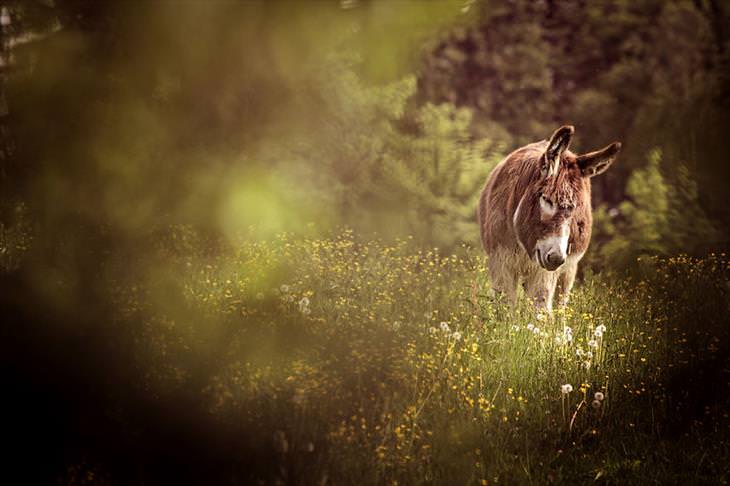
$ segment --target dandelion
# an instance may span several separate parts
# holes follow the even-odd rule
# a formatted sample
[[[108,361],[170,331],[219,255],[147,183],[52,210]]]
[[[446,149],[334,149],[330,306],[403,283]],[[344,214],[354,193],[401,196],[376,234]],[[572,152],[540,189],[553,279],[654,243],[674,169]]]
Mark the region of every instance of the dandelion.
[[[590,350],[585,353],[585,357],[590,360],[591,359],[593,358],[593,354]]]
[[[598,344],[596,340],[592,339],[587,342],[588,346],[592,348],[597,348],[598,346]]]
[[[461,339],[462,335],[460,332],[457,331],[452,334],[452,338],[456,341],[458,341]]]
[[[594,399],[600,402],[604,400],[605,396],[602,392],[599,391],[594,394]]]
[[[599,409],[601,406],[601,402],[598,400],[594,400],[592,403],[592,407],[595,409]]]
[[[565,395],[570,393],[571,391],[572,393],[573,388],[571,384],[565,384],[561,386],[561,393]]]
[[[598,338],[601,338],[603,335],[603,331],[599,328],[601,327],[597,327],[594,331],[594,336]]]
[[[540,335],[540,331],[539,327],[534,327],[533,330],[532,330],[535,335]]]
[[[596,327],[597,330],[600,330],[601,333],[605,333],[607,329],[605,325],[602,324]]]
[[[515,324],[516,325],[512,325],[512,330],[516,332],[520,330],[520,327],[519,326]]]
[[[530,323],[525,327],[530,331],[533,331],[534,327],[535,327],[534,324]]]
[[[440,328],[442,332],[446,333],[450,332],[450,328],[447,322],[446,321],[442,321],[440,324]]]
[[[576,356],[580,358],[584,356],[584,352],[581,348],[577,348],[576,351]]]

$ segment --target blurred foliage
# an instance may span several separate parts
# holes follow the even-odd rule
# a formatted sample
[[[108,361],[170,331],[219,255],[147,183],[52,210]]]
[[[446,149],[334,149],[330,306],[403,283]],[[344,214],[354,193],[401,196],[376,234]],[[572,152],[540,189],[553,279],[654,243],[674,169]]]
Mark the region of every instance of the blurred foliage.
[[[577,125],[576,151],[588,151],[617,138],[625,143],[618,165],[593,183],[595,203],[621,211],[622,220],[639,217],[626,228],[597,225],[593,262],[619,262],[600,256],[600,246],[618,232],[631,231],[630,241],[643,242],[635,251],[654,250],[655,228],[643,226],[641,212],[620,210],[620,204],[636,195],[639,174],[662,174],[663,186],[649,180],[642,183],[659,191],[656,201],[692,198],[694,210],[675,213],[672,248],[699,250],[727,247],[728,235],[708,228],[728,228],[730,204],[722,182],[730,178],[725,130],[728,125],[728,11],[716,1],[640,2],[388,2],[384,1],[168,3],[66,1],[9,2],[3,10],[3,98],[7,113],[2,117],[2,160],[3,220],[10,222],[12,208],[24,203],[39,235],[36,259],[57,261],[54,251],[65,245],[95,249],[144,247],[152,229],[183,222],[230,240],[257,227],[256,237],[269,237],[283,230],[311,233],[342,225],[390,237],[412,234],[421,245],[454,248],[461,243],[477,244],[474,210],[481,183],[500,158],[520,144],[544,138],[561,122]],[[646,168],[646,154],[655,149],[663,154],[656,168]],[[664,213],[646,202],[644,210]],[[699,214],[710,222],[694,224]]]
[[[722,235],[699,204],[697,183],[686,166],[679,166],[677,172],[670,177],[663,176],[660,170],[662,154],[658,148],[648,154],[648,165],[634,172],[629,179],[626,190],[628,198],[616,208],[610,209],[601,205],[594,213],[594,224],[597,231],[597,248],[590,254],[588,262],[599,268],[628,268],[638,255],[673,255],[682,253],[697,254],[707,253],[720,244]]]

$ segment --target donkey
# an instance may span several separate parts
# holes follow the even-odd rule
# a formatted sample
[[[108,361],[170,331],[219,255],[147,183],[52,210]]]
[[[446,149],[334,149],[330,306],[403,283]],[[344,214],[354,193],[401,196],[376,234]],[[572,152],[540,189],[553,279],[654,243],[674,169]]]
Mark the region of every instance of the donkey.
[[[563,126],[555,131],[549,140],[532,143],[512,152],[491,172],[479,199],[478,214],[482,244],[488,256],[488,265],[493,288],[508,297],[515,304],[518,284],[522,283],[526,294],[538,308],[551,313],[557,287],[559,305],[566,304],[575,279],[578,263],[585,253],[590,242],[592,222],[591,195],[591,178],[606,171],[622,148],[617,141],[598,151],[577,155],[568,150],[574,133],[574,126]]]

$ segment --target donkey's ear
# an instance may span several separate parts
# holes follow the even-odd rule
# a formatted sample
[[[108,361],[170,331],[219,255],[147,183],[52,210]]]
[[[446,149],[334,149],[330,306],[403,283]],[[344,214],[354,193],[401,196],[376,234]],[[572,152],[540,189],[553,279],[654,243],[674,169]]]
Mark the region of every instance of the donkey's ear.
[[[542,161],[541,170],[541,174],[545,177],[552,176],[557,174],[563,152],[570,146],[574,131],[574,126],[562,126],[554,132],[550,139]]]
[[[621,143],[615,142],[600,150],[582,155],[577,158],[577,162],[583,176],[588,177],[592,177],[600,174],[606,171],[613,162],[621,149]]]

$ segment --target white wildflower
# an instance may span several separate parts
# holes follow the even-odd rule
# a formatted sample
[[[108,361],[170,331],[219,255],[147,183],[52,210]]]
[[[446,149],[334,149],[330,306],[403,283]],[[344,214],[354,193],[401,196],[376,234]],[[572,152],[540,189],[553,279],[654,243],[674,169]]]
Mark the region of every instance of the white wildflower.
[[[583,357],[584,353],[584,352],[581,348],[577,348],[576,350],[576,354],[578,358]]]
[[[598,400],[594,400],[592,403],[592,407],[595,409],[599,409],[601,406],[601,402]]]
[[[596,340],[592,339],[587,342],[588,346],[592,348],[597,348],[598,346],[598,344]]]
[[[306,315],[310,313],[309,307],[310,301],[306,296],[299,300],[298,304],[300,312],[301,312]]]
[[[565,384],[561,386],[561,390],[562,394],[569,394],[571,391],[572,393],[573,388],[571,384]]]
[[[597,330],[600,330],[601,333],[605,333],[607,329],[605,325],[602,324],[596,327]]]
[[[532,330],[535,335],[540,335],[541,331],[540,331],[539,327],[534,327],[533,330]]]
[[[448,323],[446,321],[442,321],[440,324],[440,328],[442,332],[446,333],[450,332],[450,328]]]
[[[455,341],[459,341],[461,339],[462,335],[460,332],[457,331],[453,333],[452,336]]]
[[[532,331],[534,328],[535,327],[534,324],[530,323],[528,324],[527,324],[526,328],[528,329],[526,330]]]
[[[590,350],[585,353],[585,357],[588,359],[592,359],[593,358],[593,354]]]
[[[512,325],[512,330],[516,332],[520,330],[520,327],[519,326],[515,324],[516,325]]]
[[[605,396],[602,392],[599,391],[594,394],[594,399],[600,402],[604,400]]]
[[[598,338],[600,338],[603,336],[603,332],[598,326],[594,331],[594,336]]]

